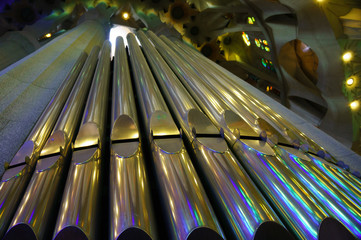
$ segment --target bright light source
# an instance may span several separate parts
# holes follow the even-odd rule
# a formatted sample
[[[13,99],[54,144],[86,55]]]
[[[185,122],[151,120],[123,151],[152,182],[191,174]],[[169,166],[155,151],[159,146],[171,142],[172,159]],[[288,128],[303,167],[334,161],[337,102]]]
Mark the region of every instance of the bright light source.
[[[52,36],[51,33],[47,33],[45,36],[46,38],[50,38]]]
[[[134,29],[126,26],[118,25],[113,25],[115,26],[111,28],[109,34],[109,41],[111,42],[112,48],[111,56],[113,57],[115,52],[116,38],[119,36],[123,38],[125,46],[129,46],[128,45],[126,37],[128,33],[134,33],[135,31]],[[138,39],[136,38],[138,42],[139,45],[141,45]]]
[[[323,2],[323,0],[315,0],[318,2]]]
[[[359,102],[360,101],[356,100],[350,103],[350,105],[351,109],[354,110],[358,109],[359,107]]]
[[[124,20],[128,20],[130,18],[130,14],[128,12],[124,12],[122,13],[122,17]]]
[[[354,79],[352,78],[350,78],[346,80],[346,84],[349,86],[350,86],[354,83]]]
[[[353,52],[347,52],[345,53],[344,53],[342,57],[343,61],[347,62],[351,61],[353,56],[352,53]]]

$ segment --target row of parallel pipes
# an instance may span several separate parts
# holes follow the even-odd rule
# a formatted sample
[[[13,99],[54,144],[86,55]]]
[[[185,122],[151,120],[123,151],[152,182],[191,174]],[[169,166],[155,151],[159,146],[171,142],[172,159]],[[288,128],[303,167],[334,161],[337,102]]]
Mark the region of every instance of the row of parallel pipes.
[[[327,151],[240,87],[235,77],[182,42],[139,30],[136,34],[142,46],[138,45],[135,34],[127,34],[128,48],[121,37],[117,38],[113,69],[111,65],[110,44],[107,40],[100,49],[96,46],[88,56],[82,54],[47,107],[23,145],[10,163],[0,181],[0,238],[7,239],[168,239],[185,240],[206,239],[286,239],[333,239],[337,240],[361,238],[361,184],[359,180],[331,163],[336,160]],[[107,122],[111,124],[107,135]]]

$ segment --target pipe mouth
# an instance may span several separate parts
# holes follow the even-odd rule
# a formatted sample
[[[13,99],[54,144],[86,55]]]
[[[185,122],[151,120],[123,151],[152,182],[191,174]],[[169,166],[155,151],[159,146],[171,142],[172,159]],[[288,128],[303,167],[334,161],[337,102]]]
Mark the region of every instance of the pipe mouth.
[[[54,240],[67,240],[71,239],[82,240],[88,240],[88,238],[82,230],[75,226],[68,226],[64,228],[59,232],[58,232],[54,238]]]
[[[198,227],[191,231],[192,232],[188,235],[187,240],[197,240],[201,239],[214,240],[223,240],[222,236],[218,233],[212,229],[205,227]]]
[[[328,217],[323,220],[320,226],[319,231],[319,240],[356,240],[356,239],[353,235],[342,223],[335,219],[330,217]]]
[[[258,227],[254,237],[253,240],[266,240],[264,239],[271,240],[283,240],[281,239],[288,240],[294,240],[294,238],[288,230],[280,224],[276,222],[272,221],[266,221],[268,222],[264,222]]]
[[[24,223],[20,223],[12,227],[11,228],[6,234],[3,239],[4,240],[16,240],[20,239],[25,240],[37,240],[37,238],[32,228],[28,225]]]
[[[152,240],[152,238],[143,230],[139,228],[133,227],[132,227],[125,230],[118,236],[117,240],[127,240],[131,239],[142,240]]]

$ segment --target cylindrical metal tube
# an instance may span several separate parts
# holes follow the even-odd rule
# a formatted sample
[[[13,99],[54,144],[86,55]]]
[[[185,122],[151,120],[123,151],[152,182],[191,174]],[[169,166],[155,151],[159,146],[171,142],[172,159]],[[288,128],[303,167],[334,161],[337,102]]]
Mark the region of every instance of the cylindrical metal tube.
[[[111,141],[110,178],[110,227],[112,240],[132,238],[135,239],[156,239],[154,214],[145,167],[143,156],[140,145],[135,102],[131,82],[126,50],[122,37],[117,37],[114,60],[112,120]]]
[[[267,119],[275,124],[283,135],[291,142],[295,141],[300,140],[301,144],[306,144],[310,145],[312,151],[316,152],[324,149],[317,144],[303,133],[296,128],[279,114],[275,112],[265,104],[262,103],[256,98],[239,87],[239,84],[237,84],[237,79],[228,72],[221,68],[221,67],[198,52],[192,49],[179,41],[173,42],[183,51],[192,56],[192,58],[198,62],[202,62],[205,63],[200,66],[205,74],[209,74],[213,77],[207,79],[215,79],[219,78],[223,80],[218,83],[225,87],[225,89],[232,89],[232,93],[233,91],[238,100],[242,102],[242,105],[251,107],[253,112],[254,110],[261,117]],[[169,40],[163,37],[163,40],[167,42],[167,45]]]
[[[67,99],[83,65],[87,57],[87,54],[83,52],[75,63],[62,84],[59,88],[50,102],[42,114],[23,145],[14,157],[10,164],[10,168],[5,171],[0,183],[0,238],[2,238],[9,225],[18,204],[31,176],[33,168],[39,156],[40,152],[45,144]]]
[[[361,199],[355,200],[350,196],[348,192],[345,192],[335,184],[334,179],[329,178],[314,165],[307,156],[296,149],[288,147],[275,147],[276,152],[283,164],[293,171],[298,178],[317,198],[328,211],[334,217],[344,224],[357,238],[361,238],[361,207],[360,203]]]
[[[184,79],[183,84],[188,90],[193,89],[193,91],[208,94],[192,94],[192,96],[202,108],[207,115],[214,121],[221,122],[224,117],[223,114],[224,110],[228,110],[232,108],[225,105],[226,101],[232,101],[237,107],[237,111],[242,118],[257,131],[259,130],[256,126],[255,121],[258,117],[251,114],[245,109],[236,101],[234,96],[230,92],[226,91],[221,88],[222,94],[218,94],[211,85],[203,84],[204,80],[204,77],[201,72],[196,72],[192,64],[188,61],[184,61],[181,55],[177,54],[170,49],[171,53],[164,50],[170,48],[153,33],[149,30],[147,34],[152,40],[156,44],[160,47],[159,51],[165,59],[167,59],[168,64],[171,64],[173,70],[181,80]],[[197,81],[193,81],[192,79],[197,79]]]
[[[166,220],[169,224],[169,238],[182,240],[195,238],[200,234],[207,234],[208,238],[213,239],[222,239],[222,235],[215,216],[207,198],[203,188],[183,144],[180,134],[172,118],[164,101],[143,55],[133,34],[128,34],[127,38],[129,46],[131,63],[135,77],[135,83],[142,110],[144,123],[150,142],[157,179],[165,209]]]
[[[305,239],[317,239],[323,235],[325,228],[328,232],[334,225],[343,226],[335,220],[330,220],[329,215],[327,211],[319,207],[320,203],[316,198],[302,183],[293,172],[288,169],[280,160],[275,157],[275,154],[269,146],[257,140],[238,140],[239,136],[230,136],[226,138],[233,147],[234,151],[252,177],[286,222],[285,222],[293,231],[298,238]],[[169,40],[166,45],[156,45],[159,43],[153,35],[155,45],[165,58],[169,59],[168,63],[176,73],[181,68],[174,61],[173,55],[177,52],[183,57],[183,61],[195,64],[182,50],[176,47]],[[231,131],[230,127],[219,121],[217,125],[224,128],[225,135],[234,135],[235,131]],[[341,237],[350,235],[346,229],[343,229]],[[193,95],[208,94],[203,92],[193,92]],[[203,72],[198,68],[197,74],[204,76]],[[194,81],[194,79],[184,78],[186,81]],[[172,47],[176,51],[172,51],[167,45]],[[229,141],[233,139],[237,139],[235,142]],[[337,231],[333,234],[337,237]],[[227,90],[232,92],[233,88]],[[210,100],[214,100],[213,96]],[[329,224],[330,221],[334,224]],[[202,81],[202,79],[197,80]]]
[[[278,239],[292,239],[291,235],[280,225],[282,223],[232,154],[225,141],[220,135],[218,130],[202,112],[196,103],[157,51],[150,43],[143,32],[138,32],[139,38],[142,44],[143,50],[146,55],[161,88],[163,93],[181,125],[188,138],[189,142],[193,144],[193,150],[197,157],[197,161],[209,185],[214,199],[215,199],[223,218],[227,220],[229,229],[232,229],[232,237],[238,239],[256,239],[261,235],[267,235],[270,240],[272,234]],[[223,116],[221,113],[217,112],[218,118]],[[183,72],[183,76],[190,74],[189,72]],[[182,68],[183,64],[177,64],[177,67]],[[221,107],[218,111],[225,112]],[[197,81],[196,76],[192,80]],[[201,93],[199,97],[205,97]]]
[[[107,110],[107,98],[109,89],[110,55],[111,46],[109,41],[105,41],[102,47],[100,56],[84,112],[82,123],[74,144],[74,151],[65,187],[60,210],[58,216],[53,238],[58,240],[65,239],[78,239],[79,236],[84,236],[85,239],[95,239],[97,232],[99,220],[99,216],[101,192],[101,153],[104,143],[105,138],[104,133]]]
[[[4,239],[17,239],[21,238],[25,235],[31,239],[42,239],[45,237],[50,237],[51,231],[49,228],[56,218],[57,209],[62,189],[62,184],[66,175],[64,174],[71,151],[71,144],[74,139],[75,131],[79,124],[82,111],[91,83],[92,77],[98,56],[99,48],[95,47],[92,51],[84,65],[84,66],[62,111],[55,126],[52,134],[42,150],[33,175],[22,199],[7,232]]]
[[[291,170],[305,186],[308,186],[311,193],[323,204],[323,208],[332,216],[339,220],[354,234],[359,237],[360,233],[360,230],[358,226],[361,222],[358,216],[360,209],[348,194],[344,194],[341,190],[340,194],[338,189],[327,183],[333,180],[329,179],[322,179],[323,175],[311,164],[307,167],[304,163],[301,168],[300,162],[291,161],[296,158],[291,158],[283,152],[281,154],[278,150],[279,155],[283,161],[284,165],[288,166]],[[191,58],[187,58],[187,60],[194,64],[198,64]],[[216,84],[216,81],[213,77],[209,84]],[[231,89],[236,89],[230,85],[224,85],[223,88],[229,87]],[[208,80],[212,77],[204,71],[204,72]],[[218,84],[217,88],[222,88],[222,84]],[[182,50],[177,47],[178,52]],[[347,204],[348,208],[342,206]],[[168,40],[168,44],[172,43]],[[203,69],[199,68],[199,72]],[[281,137],[283,135],[277,134]]]

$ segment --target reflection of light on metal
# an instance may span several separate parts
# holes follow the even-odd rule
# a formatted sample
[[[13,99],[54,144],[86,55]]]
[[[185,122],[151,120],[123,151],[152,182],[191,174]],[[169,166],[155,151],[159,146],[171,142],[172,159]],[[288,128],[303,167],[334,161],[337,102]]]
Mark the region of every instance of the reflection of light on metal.
[[[109,36],[109,40],[111,43],[112,47],[111,56],[113,57],[115,52],[116,38],[119,36],[123,38],[124,42],[124,43],[127,47],[128,45],[126,37],[128,33],[133,33],[135,32],[134,29],[126,26],[118,25],[114,25],[114,27],[110,29]],[[136,38],[137,41],[140,46],[142,46],[141,45],[138,39]]]
[[[352,78],[350,78],[346,80],[346,84],[349,86],[350,86],[354,83],[354,79]]]
[[[251,42],[250,42],[248,34],[247,35],[244,31],[242,34],[243,39],[247,46],[250,46],[251,44]]]
[[[51,33],[47,33],[45,36],[46,38],[50,38],[52,36]]]
[[[342,58],[344,62],[348,62],[352,60],[353,54],[352,56],[352,52],[347,52],[343,54]]]
[[[128,20],[130,18],[130,14],[128,12],[124,12],[122,13],[122,17],[124,20]]]
[[[356,100],[350,103],[350,105],[351,109],[354,110],[358,109],[359,107],[359,102],[360,101]]]

